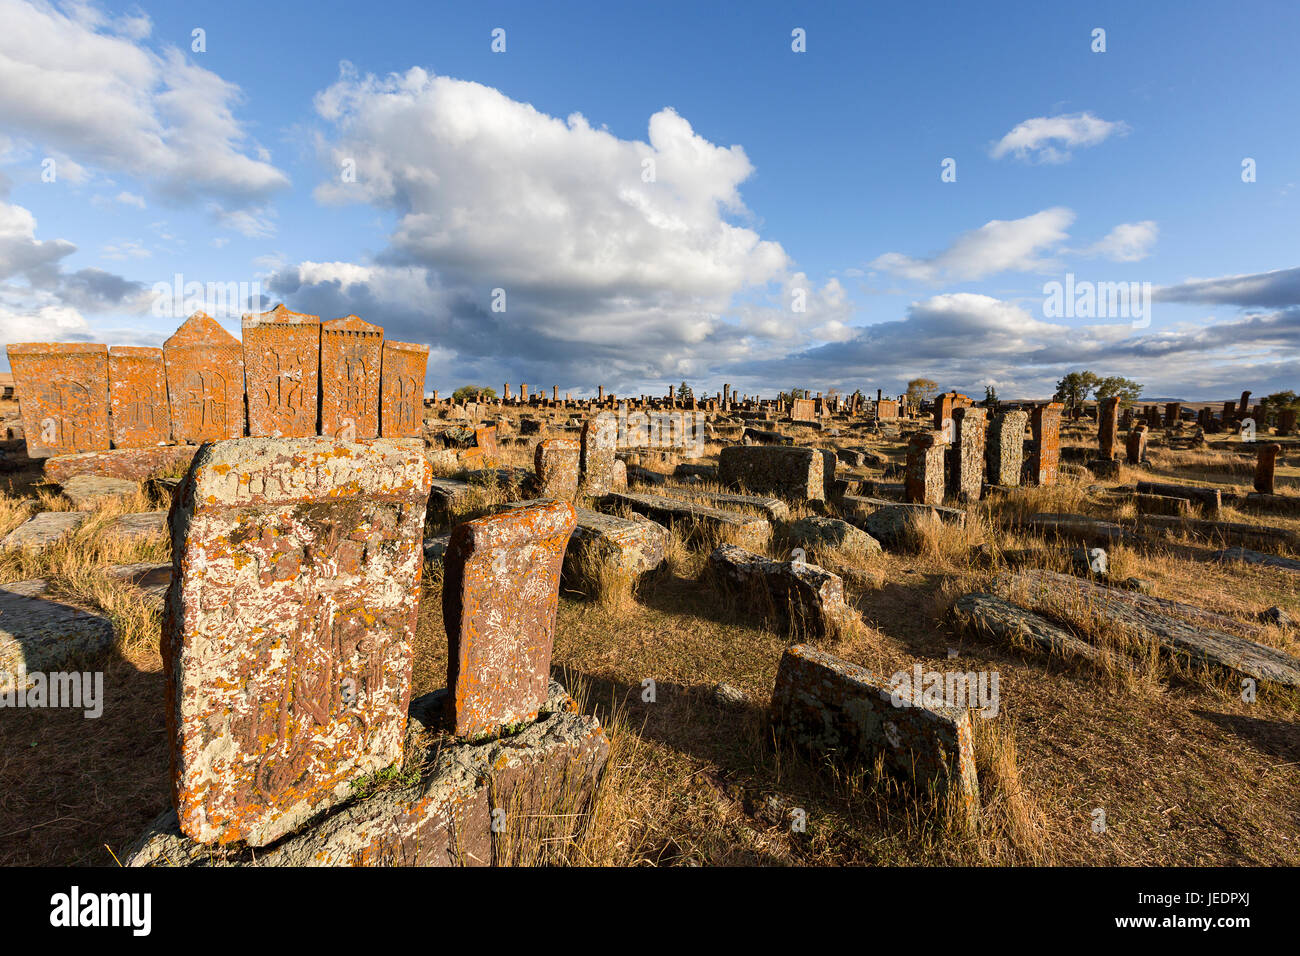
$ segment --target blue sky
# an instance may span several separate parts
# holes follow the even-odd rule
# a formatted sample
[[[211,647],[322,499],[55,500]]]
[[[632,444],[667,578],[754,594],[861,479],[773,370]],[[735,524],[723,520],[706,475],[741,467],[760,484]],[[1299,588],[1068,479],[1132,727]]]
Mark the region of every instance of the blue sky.
[[[1293,60],[1300,6],[1289,2],[891,5],[511,4],[50,4],[0,0],[0,324],[0,339],[159,344],[180,322],[154,288],[178,275],[203,287],[197,301],[237,334],[240,310],[283,302],[328,318],[355,312],[400,339],[431,344],[429,389],[510,382],[577,394],[662,392],[670,382],[769,394],[787,387],[898,392],[916,375],[978,395],[990,384],[1004,397],[1045,397],[1062,373],[1081,368],[1138,379],[1152,398],[1223,399],[1250,388],[1258,395],[1300,385],[1300,191],[1300,74]],[[1139,318],[1080,302],[1068,315],[1045,311],[1049,282],[1075,286],[1144,283],[1153,299]],[[219,302],[210,286],[261,290],[261,304]],[[505,52],[491,50],[495,28],[505,30]],[[794,29],[805,30],[806,51],[792,50]],[[955,181],[942,181],[943,160],[955,160]]]

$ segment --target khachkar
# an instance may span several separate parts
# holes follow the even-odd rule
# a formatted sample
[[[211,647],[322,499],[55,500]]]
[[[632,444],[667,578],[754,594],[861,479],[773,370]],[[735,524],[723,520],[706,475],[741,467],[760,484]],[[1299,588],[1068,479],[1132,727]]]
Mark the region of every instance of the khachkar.
[[[29,343],[8,346],[30,457],[47,459],[46,471],[129,475],[139,469],[143,473],[177,459],[183,445],[244,437],[330,437],[342,440],[419,437],[422,430],[424,381],[428,346],[384,340],[383,329],[353,316],[321,322],[317,316],[293,312],[281,305],[269,312],[243,316],[243,343],[208,315],[197,311],[159,348],[100,345]],[[66,457],[96,456],[93,463]],[[132,456],[109,451],[134,449]]]

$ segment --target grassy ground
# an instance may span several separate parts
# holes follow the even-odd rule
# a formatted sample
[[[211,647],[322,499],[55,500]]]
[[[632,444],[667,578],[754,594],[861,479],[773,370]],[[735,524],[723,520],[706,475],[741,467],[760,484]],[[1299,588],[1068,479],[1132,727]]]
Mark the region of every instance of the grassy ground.
[[[864,625],[818,645],[885,676],[920,661],[927,669],[999,672],[1001,709],[991,721],[973,714],[982,808],[973,832],[942,806],[873,768],[824,766],[773,741],[764,716],[786,638],[717,596],[702,573],[708,544],[675,534],[667,567],[639,583],[597,580],[595,589],[568,582],[562,590],[553,661],[555,676],[607,725],[614,749],[583,836],[519,857],[530,861],[608,865],[853,864],[1300,864],[1300,738],[1296,695],[1263,688],[1256,703],[1243,703],[1237,685],[1220,673],[1192,671],[1140,648],[1140,636],[1113,634],[1086,608],[1056,607],[1057,619],[1103,642],[1138,642],[1138,673],[1121,673],[961,635],[948,620],[954,598],[989,586],[1008,548],[1043,547],[1039,566],[1065,569],[1064,548],[1015,529],[1016,518],[1037,511],[1084,512],[1113,520],[1132,517],[1132,505],[1100,493],[1091,477],[1070,477],[1059,484],[973,505],[966,529],[939,526],[920,533],[907,553],[829,557]],[[168,800],[157,614],[130,588],[105,586],[104,564],[166,559],[166,541],[108,546],[87,526],[69,544],[38,557],[0,555],[0,581],[46,577],[56,594],[113,613],[123,638],[105,668],[106,706],[98,721],[61,711],[6,711],[0,715],[0,864],[111,864]],[[1226,614],[1267,642],[1300,656],[1295,630],[1256,626],[1253,615],[1274,604],[1300,619],[1300,575],[1275,569],[1208,562],[1211,543],[1175,538],[1110,553],[1114,572],[1147,578],[1154,594]],[[1248,490],[1252,472],[1233,451],[1174,449],[1157,432],[1152,445],[1153,471],[1163,478]],[[440,569],[428,567],[419,618],[413,691],[418,695],[445,684],[446,637],[441,624]],[[0,476],[0,533],[22,520],[16,498],[36,496],[38,508],[67,508],[66,501],[34,484],[30,472]],[[800,443],[867,447],[898,462],[903,442],[799,431]],[[529,467],[534,437],[502,444],[502,464]],[[489,485],[457,518],[483,513],[506,495]],[[1284,452],[1278,483],[1295,487],[1300,451]],[[1300,528],[1297,520],[1239,512],[1226,519]],[[721,683],[743,691],[744,703],[722,703],[713,691]],[[642,465],[671,474],[674,456],[645,455]],[[1064,444],[1091,445],[1091,432],[1067,425]],[[786,558],[787,543],[779,528],[770,553]],[[1151,475],[1125,469],[1115,486]],[[982,543],[995,558],[974,561],[971,550]],[[1106,831],[1093,832],[1097,809],[1105,811]],[[142,497],[125,507],[141,510],[157,506]]]

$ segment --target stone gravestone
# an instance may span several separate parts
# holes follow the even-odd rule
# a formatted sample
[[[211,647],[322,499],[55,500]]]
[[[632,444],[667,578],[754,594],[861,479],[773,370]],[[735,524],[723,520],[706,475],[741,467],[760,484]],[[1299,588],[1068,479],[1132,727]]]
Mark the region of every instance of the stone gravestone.
[[[498,732],[501,728],[533,720],[546,699],[558,601],[560,573],[567,545],[577,520],[572,504],[553,500],[464,523],[454,528],[444,559],[443,610],[448,642],[448,721],[455,735],[472,738]]]
[[[1278,414],[1278,421],[1277,434],[1280,436],[1290,436],[1296,431],[1297,417],[1297,409],[1293,408],[1282,408]]]
[[[337,438],[371,439],[379,435],[380,374],[382,357],[383,329],[362,320],[353,314],[343,318],[326,321],[321,325],[321,378],[320,429],[322,435]]]
[[[296,438],[316,436],[318,419],[321,326],[318,316],[292,312],[282,304],[271,311],[243,316],[243,340],[248,411],[248,432],[253,436]]]
[[[421,437],[422,427],[423,391],[428,359],[428,346],[384,340],[382,351],[381,389],[380,398],[380,435],[386,438],[402,438]]]
[[[29,343],[9,345],[7,350],[16,385],[29,456],[35,458],[109,449],[110,445],[108,417],[108,351],[106,345]]]
[[[945,472],[944,461],[947,442],[942,431],[932,430],[914,435],[911,439],[907,451],[904,488],[904,501],[934,505],[942,504],[945,488]]]
[[[1276,443],[1263,443],[1258,448],[1254,487],[1257,492],[1270,495],[1275,493],[1275,468],[1277,459],[1282,447]]]
[[[1118,422],[1120,397],[1113,396],[1102,399],[1099,408],[1099,430],[1098,434],[1099,450],[1099,458],[1106,461],[1113,461],[1117,456]]]
[[[109,349],[108,367],[109,373],[110,418],[112,441],[115,448],[146,448],[168,443],[171,435],[171,419],[166,386],[162,348],[114,346]]]
[[[617,442],[617,420],[609,413],[601,413],[592,418],[586,419],[583,423],[580,435],[580,460],[581,486],[583,493],[592,496],[602,495],[610,491],[614,483],[614,465]]]
[[[245,431],[243,346],[212,318],[201,312],[196,312],[164,343],[163,352],[171,420],[171,436],[174,441],[195,443],[242,437]]]
[[[1140,423],[1128,432],[1126,444],[1126,460],[1131,465],[1137,465],[1145,460],[1146,447],[1148,435],[1148,428],[1146,424]]]
[[[1017,410],[1002,413],[993,417],[989,427],[986,449],[986,466],[989,484],[1007,487],[1019,486],[1023,457],[1024,434],[1028,419],[1027,412]]]
[[[432,472],[419,440],[343,443],[321,438],[289,439],[247,438],[201,448],[175,496],[172,512],[173,576],[165,607],[162,643],[175,806],[182,832],[198,842],[268,844],[348,795],[352,781],[391,765],[402,757],[421,569],[421,537]]]
[[[1031,415],[1031,423],[1034,445],[1029,464],[1030,472],[1036,484],[1041,485],[1056,484],[1059,461],[1059,430],[1062,407],[1062,403],[1052,402],[1044,405],[1035,406]]]
[[[539,490],[539,497],[573,501],[578,492],[580,443],[569,439],[545,439],[538,443],[535,453],[535,473]]]
[[[987,409],[965,405],[954,410],[954,442],[951,452],[951,490],[960,501],[977,501],[981,497],[984,474],[986,430],[987,426]]]
[[[793,399],[791,403],[791,408],[790,417],[792,422],[816,423],[817,417],[813,399]]]

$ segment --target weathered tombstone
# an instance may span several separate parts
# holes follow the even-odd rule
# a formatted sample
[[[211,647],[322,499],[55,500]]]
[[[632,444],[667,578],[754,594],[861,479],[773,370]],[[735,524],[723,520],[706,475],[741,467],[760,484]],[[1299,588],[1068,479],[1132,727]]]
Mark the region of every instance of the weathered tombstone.
[[[1120,399],[1117,395],[1102,399],[1099,408],[1099,426],[1098,430],[1099,458],[1106,461],[1113,461],[1117,456],[1118,420]]]
[[[1048,485],[1056,483],[1059,461],[1059,429],[1062,407],[1062,403],[1052,402],[1044,405],[1034,406],[1031,417],[1031,426],[1034,442],[1033,452],[1030,459],[1030,471],[1037,485]]]
[[[943,432],[935,430],[920,433],[913,436],[908,445],[904,487],[905,502],[934,505],[941,504],[944,498],[945,480],[944,460],[947,443]]]
[[[1164,427],[1172,429],[1179,426],[1181,419],[1181,402],[1170,402],[1166,404],[1164,419]]]
[[[385,340],[383,344],[382,357],[380,419],[380,435],[386,438],[420,437],[422,430],[423,391],[428,359],[429,346]]]
[[[1275,472],[1276,460],[1281,450],[1281,446],[1276,443],[1266,443],[1259,445],[1254,483],[1255,490],[1262,494],[1275,494]]]
[[[793,399],[791,403],[791,410],[790,417],[792,422],[815,423],[817,418],[814,401],[810,399]]]
[[[725,487],[743,487],[752,493],[810,501],[820,501],[826,498],[825,479],[828,463],[822,449],[774,445],[728,445],[719,452],[718,482]]]
[[[1297,408],[1282,408],[1278,414],[1278,425],[1277,432],[1279,436],[1290,436],[1296,431],[1297,419]]]
[[[448,641],[448,720],[455,735],[473,738],[498,732],[502,728],[534,719],[546,698],[563,559],[576,519],[571,503],[551,501],[471,521],[455,527],[444,560],[443,609]]]
[[[1252,393],[1248,390],[1241,393],[1237,409],[1238,416],[1243,418],[1247,415],[1249,408],[1249,400]]]
[[[108,361],[111,435],[114,448],[145,448],[167,443],[171,436],[171,417],[168,401],[162,348],[114,346],[109,349]]]
[[[1126,441],[1126,458],[1129,465],[1136,465],[1142,463],[1145,459],[1148,429],[1146,424],[1141,423],[1129,431]]]
[[[108,449],[110,445],[108,414],[108,348],[104,345],[69,343],[25,343],[9,345],[7,350],[16,385],[29,456],[35,458]]]
[[[243,437],[244,431],[244,383],[245,373],[242,345],[212,318],[201,312],[195,312],[164,343],[163,349],[171,422],[171,434],[174,441],[195,443]]]
[[[615,453],[617,442],[617,421],[610,413],[598,413],[595,417],[586,419],[583,423],[580,435],[580,480],[583,493],[592,496],[604,495],[613,487]]]
[[[992,418],[987,438],[986,453],[986,465],[989,484],[1007,487],[1019,486],[1023,457],[1024,435],[1028,419],[1027,412],[1017,410],[1001,413]]]
[[[958,499],[964,501],[976,501],[981,497],[984,474],[986,430],[987,426],[986,409],[973,406],[965,406],[954,409],[954,442],[951,452],[951,490]]]
[[[534,459],[535,474],[539,490],[539,497],[573,501],[577,494],[579,482],[580,443],[569,439],[547,439],[537,443]]]
[[[269,312],[245,315],[242,322],[248,414],[248,431],[251,436],[296,438],[315,436],[318,432],[319,405],[320,323],[318,316],[292,312],[281,303]]]
[[[322,435],[337,438],[371,439],[378,436],[380,384],[383,341],[383,329],[353,315],[321,323],[320,382],[321,386],[320,429]]]
[[[421,536],[431,474],[420,440],[344,443],[318,438],[282,439],[250,438],[201,448],[175,496],[171,518],[174,570],[164,617],[162,652],[167,680],[167,716],[172,756],[172,790],[182,832],[198,842],[269,844],[348,795],[352,781],[391,765],[402,757],[421,569]]]

